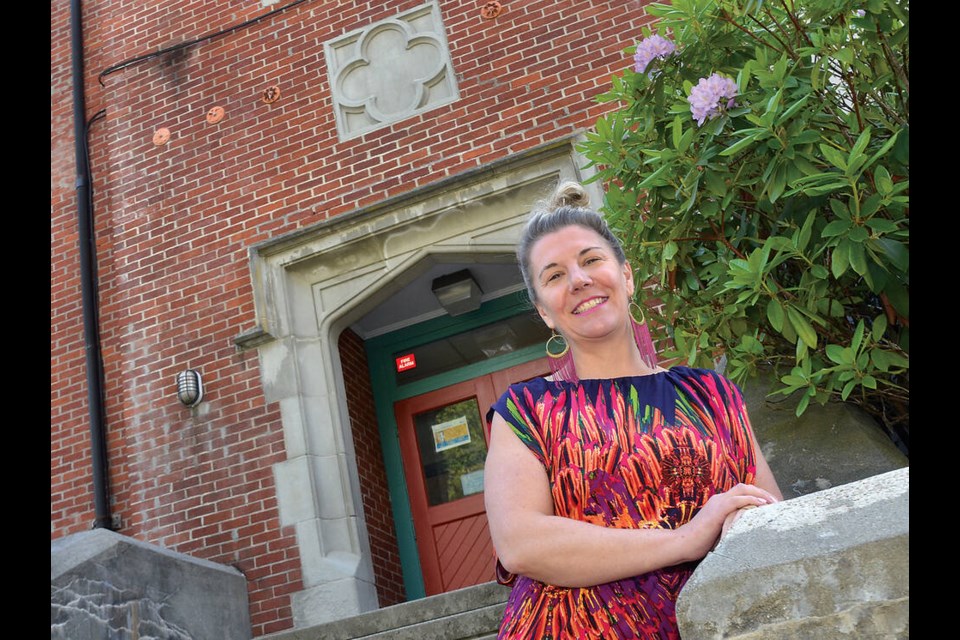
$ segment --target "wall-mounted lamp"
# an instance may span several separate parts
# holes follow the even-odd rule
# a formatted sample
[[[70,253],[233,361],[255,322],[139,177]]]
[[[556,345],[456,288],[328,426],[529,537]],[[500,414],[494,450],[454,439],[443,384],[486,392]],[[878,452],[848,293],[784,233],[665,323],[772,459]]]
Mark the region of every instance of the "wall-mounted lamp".
[[[456,272],[435,278],[432,283],[432,290],[439,303],[452,317],[480,308],[482,290],[473,278],[469,270],[464,269]]]
[[[200,372],[192,369],[188,369],[177,374],[176,378],[177,384],[177,396],[180,402],[188,407],[192,407],[198,404],[203,398],[203,386]]]

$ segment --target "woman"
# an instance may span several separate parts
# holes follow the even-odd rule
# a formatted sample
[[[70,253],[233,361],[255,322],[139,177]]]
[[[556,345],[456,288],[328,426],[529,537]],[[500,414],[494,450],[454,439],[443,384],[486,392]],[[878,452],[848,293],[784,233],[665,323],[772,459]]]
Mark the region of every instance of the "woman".
[[[659,366],[645,324],[631,315],[635,282],[620,244],[599,214],[586,208],[586,192],[576,183],[561,184],[549,210],[533,213],[518,246],[518,261],[534,307],[554,334],[546,347],[554,362],[554,376],[511,385],[487,414],[491,432],[485,471],[485,501],[491,535],[498,557],[498,575],[508,574],[513,584],[498,638],[553,639],[678,638],[675,599],[696,565],[716,543],[741,510],[782,500],[782,494],[754,438],[738,388],[711,370]]]

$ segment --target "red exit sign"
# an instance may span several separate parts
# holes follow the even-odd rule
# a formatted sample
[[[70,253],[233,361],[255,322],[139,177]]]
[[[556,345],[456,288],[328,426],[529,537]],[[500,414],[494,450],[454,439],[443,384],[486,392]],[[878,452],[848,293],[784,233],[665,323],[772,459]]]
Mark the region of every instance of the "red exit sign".
[[[415,356],[413,353],[405,355],[395,358],[397,372],[401,372],[406,370],[416,368],[416,363]]]

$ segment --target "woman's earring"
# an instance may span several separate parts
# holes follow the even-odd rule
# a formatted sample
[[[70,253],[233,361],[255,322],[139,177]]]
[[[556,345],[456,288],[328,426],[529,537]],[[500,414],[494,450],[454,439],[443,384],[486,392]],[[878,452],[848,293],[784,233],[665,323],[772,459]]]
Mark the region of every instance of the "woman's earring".
[[[629,306],[631,318],[638,324],[642,326],[645,322],[645,316],[642,308],[639,304],[634,301],[631,301]],[[639,312],[639,320],[637,317],[637,312]]]
[[[545,347],[546,355],[552,358],[557,359],[564,357],[569,350],[569,345],[563,336],[552,330],[552,334],[546,343]],[[559,340],[562,344],[562,350],[558,352],[554,351],[551,351],[551,345],[555,340]]]

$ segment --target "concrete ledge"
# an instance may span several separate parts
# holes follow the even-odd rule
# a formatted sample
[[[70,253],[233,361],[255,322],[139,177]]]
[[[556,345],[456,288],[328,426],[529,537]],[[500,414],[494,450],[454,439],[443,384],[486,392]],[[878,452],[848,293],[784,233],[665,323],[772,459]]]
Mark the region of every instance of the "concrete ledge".
[[[909,637],[909,496],[909,467],[745,512],[718,547],[702,561],[682,591],[677,604],[678,619],[683,640],[737,639],[742,640],[859,637],[894,639]]]
[[[246,579],[237,569],[177,553],[136,540],[105,529],[96,529],[51,541],[51,640],[76,640],[80,638],[126,639],[154,637],[170,640],[248,640],[251,636]]]

